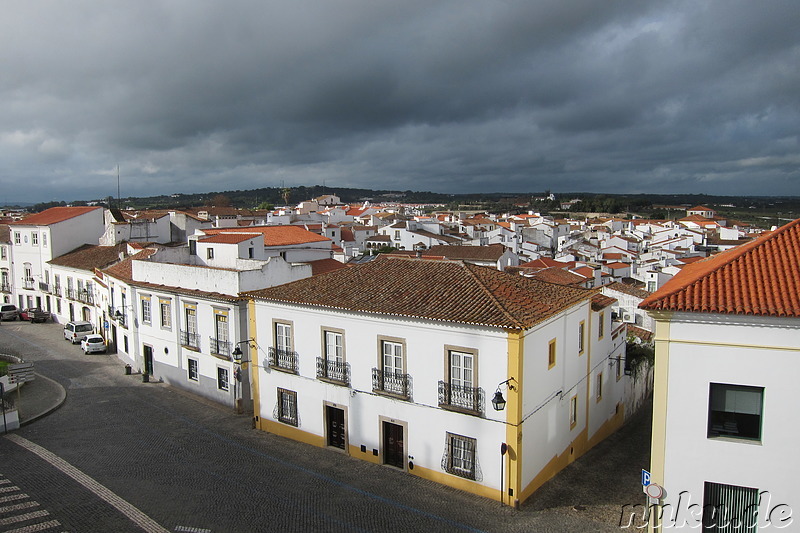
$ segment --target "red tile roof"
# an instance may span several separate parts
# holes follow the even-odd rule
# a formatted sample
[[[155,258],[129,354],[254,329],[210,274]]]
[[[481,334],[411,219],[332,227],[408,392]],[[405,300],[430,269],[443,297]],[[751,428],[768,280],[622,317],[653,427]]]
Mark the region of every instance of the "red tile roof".
[[[312,268],[312,275],[315,276],[329,272],[345,268],[348,268],[348,266],[334,259],[329,258],[307,262]]]
[[[800,231],[800,218],[776,230],[750,242],[704,260],[689,264],[659,290],[643,301],[640,307],[651,310],[663,310],[754,315],[800,317]]]
[[[498,261],[505,252],[505,246],[501,244],[494,244],[483,246],[449,245],[435,245],[423,252],[423,255],[443,256],[450,259],[473,261]]]
[[[53,207],[39,213],[31,215],[21,220],[10,223],[13,225],[38,225],[36,226],[55,224],[84,214],[96,210],[102,210],[102,207],[94,206],[88,207]]]
[[[49,264],[89,271],[94,271],[94,269],[102,269],[120,261],[121,259],[120,255],[127,251],[127,243],[112,246],[84,245],[66,254],[60,256],[48,261]]]
[[[253,238],[262,234],[258,233],[247,233],[237,232],[235,233],[222,233],[198,239],[198,241],[205,243],[218,244],[237,244]]]
[[[618,301],[615,298],[601,294],[595,294],[591,300],[591,306],[593,311],[597,312],[602,310],[608,307]]]
[[[587,281],[585,277],[573,273],[567,270],[564,270],[558,267],[550,267],[539,271],[527,277],[550,283],[573,286],[583,286]]]
[[[244,293],[256,299],[351,311],[516,329],[526,329],[574,305],[591,298],[596,292],[591,290],[555,285],[501,272],[494,269],[456,261],[433,261],[422,259],[380,257],[370,262],[272,288]]]
[[[283,226],[251,226],[243,228],[205,229],[202,231],[207,235],[217,235],[225,233],[234,233],[238,232],[251,234],[260,233],[264,235],[265,246],[282,246],[326,241],[330,242],[330,239],[313,233],[298,226],[293,226],[285,225]]]

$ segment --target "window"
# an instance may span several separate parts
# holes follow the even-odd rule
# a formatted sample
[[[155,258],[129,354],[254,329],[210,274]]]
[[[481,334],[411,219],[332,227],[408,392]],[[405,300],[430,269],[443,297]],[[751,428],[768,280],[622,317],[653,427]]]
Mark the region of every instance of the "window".
[[[570,402],[570,409],[569,413],[570,429],[572,429],[576,426],[577,422],[578,410],[578,402],[577,395],[571,397]]]
[[[253,247],[249,247],[248,250],[248,258],[253,259],[254,257],[254,249]]]
[[[763,396],[763,387],[744,386],[727,384],[711,383],[709,398],[708,437],[729,437],[754,440],[761,440],[761,435]]]
[[[228,340],[228,328],[227,315],[219,311],[215,311],[214,319],[215,323],[214,329],[215,335],[211,343],[212,353],[226,356],[230,356],[230,346]]]
[[[210,247],[208,248],[207,249],[207,259],[213,259],[214,257],[214,249]]]
[[[603,387],[603,373],[601,372],[597,374],[596,379],[596,400],[599,401],[602,399]]]
[[[447,433],[447,451],[446,472],[469,479],[476,479],[476,439],[455,434]]]
[[[650,292],[655,292],[657,288],[657,283],[654,281],[648,281],[647,284],[647,291]]]
[[[228,391],[229,389],[229,379],[228,369],[217,367],[217,374],[218,388],[219,390]]]
[[[294,426],[298,426],[297,405],[297,399],[296,392],[278,388],[278,420],[284,423]]]
[[[439,382],[439,406],[448,407],[478,413],[482,413],[484,400],[482,390],[476,386],[477,377],[475,373],[477,353],[476,351],[468,351],[464,348],[446,346],[446,369],[448,373],[447,380]]]
[[[325,343],[325,357],[326,361],[337,363],[343,363],[343,337],[342,333],[330,331],[324,331]]]
[[[616,366],[615,370],[616,372],[615,378],[616,376],[616,382],[620,380],[623,374],[623,360],[621,356],[616,357]]]
[[[32,245],[37,246],[38,246],[38,234],[37,232],[33,232],[31,235],[31,241]]]
[[[198,381],[199,377],[198,376],[198,361],[194,359],[188,359],[188,376],[189,380],[194,381]]]
[[[7,259],[7,250],[5,246],[1,246],[3,247],[0,247],[0,259]]]
[[[757,528],[758,510],[760,497],[758,489],[708,482],[704,482],[704,489],[702,525],[703,531],[718,532],[755,532]]]
[[[275,330],[276,350],[285,352],[292,351],[291,332],[291,325],[283,323],[275,323]]]
[[[394,235],[394,239],[395,241],[399,241],[401,239],[400,235],[400,231],[399,230],[395,230]]]
[[[598,339],[602,339],[604,336],[604,327],[605,323],[604,316],[604,312],[600,312],[599,317],[599,324]]]
[[[161,326],[162,328],[171,329],[171,301],[168,299],[162,299],[159,301],[160,305]]]
[[[554,367],[556,363],[556,339],[554,339],[549,342],[548,351],[548,370]]]
[[[583,354],[584,350],[585,338],[585,321],[581,321],[579,325],[578,332],[578,348],[579,354]]]
[[[14,241],[15,245],[19,245],[21,242],[21,236],[20,232],[14,232]]]
[[[128,340],[128,336],[124,334],[123,339],[124,352],[127,353],[129,352]]]
[[[190,348],[199,349],[199,336],[197,330],[197,323],[196,310],[195,305],[185,304],[184,309],[184,316],[185,330],[181,331],[181,343],[182,345]]]
[[[152,319],[151,314],[151,302],[150,297],[142,297],[141,302],[141,308],[142,322],[145,323],[150,324]]]
[[[42,233],[42,243],[43,247],[47,247],[47,233]]]
[[[373,391],[396,395],[408,399],[410,395],[410,380],[405,368],[405,340],[398,338],[379,338],[379,367],[373,369]]]

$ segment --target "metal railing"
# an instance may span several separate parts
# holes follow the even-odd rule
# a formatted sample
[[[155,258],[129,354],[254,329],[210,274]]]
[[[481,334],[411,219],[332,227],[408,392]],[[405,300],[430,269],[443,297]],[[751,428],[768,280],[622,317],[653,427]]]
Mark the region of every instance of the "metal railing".
[[[186,330],[180,330],[180,339],[181,345],[187,347],[192,348],[198,350],[200,349],[200,334],[190,332]]]
[[[53,287],[52,294],[54,294],[56,296],[61,297],[62,293],[61,288],[61,286],[57,284],[56,283]]]
[[[316,372],[317,378],[325,379],[347,385],[350,383],[350,367],[348,363],[335,361],[336,360],[328,360],[322,357],[317,357],[316,368]]]
[[[438,393],[439,399],[439,406],[442,407],[465,411],[477,414],[482,414],[484,409],[484,392],[482,388],[478,387],[467,387],[456,385],[443,381],[439,381]]]
[[[373,368],[372,371],[372,387],[374,392],[380,392],[394,395],[405,398],[409,398],[411,394],[411,379],[409,374],[400,373]]]
[[[3,283],[1,284],[0,285],[0,292],[12,292],[12,288],[10,284],[8,283]]]
[[[228,357],[230,357],[232,349],[231,347],[231,343],[227,341],[218,339],[210,336],[211,353]]]
[[[46,293],[50,293],[51,291],[50,284],[48,283],[43,282],[39,282],[38,287],[39,285],[39,290]]]
[[[36,285],[35,280],[31,278],[27,279],[23,279],[23,288],[29,290],[34,290]]]
[[[273,368],[290,372],[297,373],[298,371],[298,356],[297,352],[288,350],[269,347],[268,352],[269,366]]]

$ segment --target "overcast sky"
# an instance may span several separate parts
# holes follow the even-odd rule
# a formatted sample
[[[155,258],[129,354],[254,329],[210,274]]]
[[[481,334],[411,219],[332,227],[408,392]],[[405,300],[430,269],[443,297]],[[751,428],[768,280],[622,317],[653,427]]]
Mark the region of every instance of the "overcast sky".
[[[800,1],[762,1],[392,0],[201,0],[71,1],[6,0],[0,20],[0,202],[94,199],[117,194],[116,167],[120,167],[122,197],[280,186],[316,185],[450,192],[508,191],[675,192],[800,195]]]

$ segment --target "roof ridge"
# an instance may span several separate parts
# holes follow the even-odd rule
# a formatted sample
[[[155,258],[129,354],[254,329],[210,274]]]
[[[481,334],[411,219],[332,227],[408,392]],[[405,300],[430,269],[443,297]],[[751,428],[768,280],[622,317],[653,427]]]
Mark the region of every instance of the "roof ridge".
[[[677,284],[675,288],[670,288],[670,291],[663,294],[658,299],[674,294],[690,286],[711,273],[721,269],[737,261],[754,249],[759,247],[773,240],[800,223],[800,219],[797,219],[785,225],[739,246],[697,262],[688,264],[682,271],[686,271],[689,267],[689,279],[682,283]],[[714,263],[715,261],[719,261],[718,265],[714,266],[711,270],[707,271],[701,267]]]
[[[519,320],[501,303],[487,286],[478,277],[472,270],[472,268],[490,268],[488,267],[481,267],[477,265],[472,265],[460,260],[459,262],[462,266],[473,279],[478,283],[480,287],[490,299],[502,312],[508,319],[520,329],[524,329],[524,324]]]

